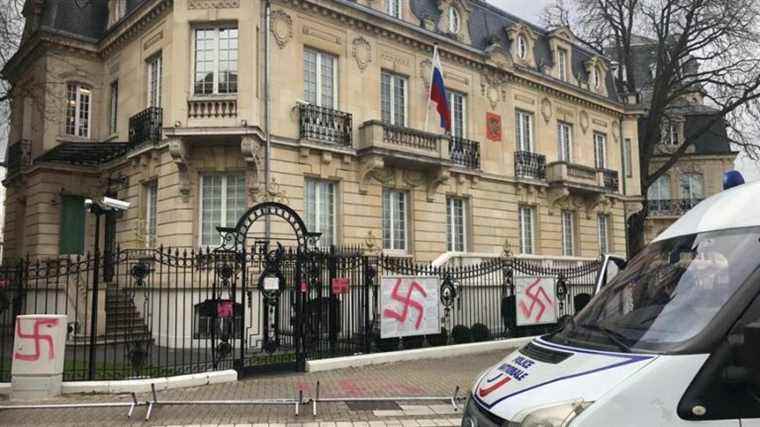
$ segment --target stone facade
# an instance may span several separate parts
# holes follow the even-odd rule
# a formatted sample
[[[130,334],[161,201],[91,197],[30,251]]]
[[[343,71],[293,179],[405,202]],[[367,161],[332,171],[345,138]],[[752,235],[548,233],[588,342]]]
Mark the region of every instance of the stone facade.
[[[441,18],[418,19],[420,4],[402,0],[400,20],[386,15],[385,2],[274,1],[269,35],[265,33],[263,3],[255,1],[146,0],[137,4],[94,39],[53,35],[43,27],[29,29],[22,47],[4,71],[15,89],[10,143],[21,154],[4,182],[7,188],[5,235],[6,258],[24,255],[55,256],[60,254],[62,194],[97,198],[106,193],[132,203],[131,208],[117,218],[109,240],[127,249],[157,245],[195,247],[202,245],[201,176],[232,173],[244,176],[246,206],[269,199],[284,201],[303,215],[305,179],[314,178],[334,182],[336,244],[383,247],[383,188],[406,191],[406,255],[429,262],[447,250],[447,196],[464,198],[466,252],[500,253],[507,243],[515,253],[520,248],[519,206],[535,207],[533,254],[556,257],[562,255],[562,211],[574,212],[572,257],[595,257],[600,253],[599,214],[610,218],[608,252],[626,253],[625,221],[640,195],[637,156],[631,156],[631,170],[623,171],[624,140],[637,153],[637,119],[616,96],[605,59],[577,47],[569,31],[548,32],[520,22],[493,29],[494,41],[484,48],[473,40],[477,31],[469,18],[483,5],[460,0],[438,2]],[[196,95],[196,29],[237,28],[237,90],[223,95]],[[462,153],[438,128],[438,116],[431,110],[427,130],[425,111],[434,42],[440,49],[447,89],[464,95],[464,136],[469,148]],[[316,135],[305,131],[304,49],[311,49],[334,58],[336,104],[316,116]],[[405,77],[406,123],[400,127],[382,125],[382,71]],[[516,169],[517,110],[532,113],[533,152],[548,165],[544,174],[524,174]],[[90,91],[89,137],[66,137],[67,84],[80,83]],[[160,54],[159,87],[162,127],[161,137],[139,139],[137,116],[151,105],[151,60]],[[271,182],[265,184],[266,134],[266,38],[271,37]],[[566,59],[588,75],[570,72],[565,82],[553,62],[539,58],[564,46],[571,55],[586,55],[589,60]],[[570,162],[560,162],[558,122],[571,125],[572,140]],[[604,169],[598,168],[593,140],[598,133],[606,137]],[[155,184],[155,239],[148,235],[149,190]],[[94,236],[93,217],[86,215],[84,250],[91,250]],[[531,53],[522,59],[509,46],[522,36]],[[461,21],[458,33],[451,34],[448,9],[454,6]],[[273,236],[286,240],[286,232],[276,223]],[[112,104],[112,83],[118,82],[118,99]],[[601,85],[591,83],[593,73],[602,73]],[[116,105],[116,122],[112,132],[112,105]]]

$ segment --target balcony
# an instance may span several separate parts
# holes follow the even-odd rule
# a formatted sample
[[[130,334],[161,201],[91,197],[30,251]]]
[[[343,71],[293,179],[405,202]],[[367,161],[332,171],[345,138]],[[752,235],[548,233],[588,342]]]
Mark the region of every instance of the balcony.
[[[700,199],[674,199],[652,200],[647,201],[649,215],[653,217],[679,217],[691,209],[704,199],[698,198]]]
[[[352,145],[352,116],[351,114],[311,104],[299,104],[299,130],[301,140],[312,141],[325,144],[349,147]]]
[[[6,159],[7,167],[7,175],[10,176],[19,173],[31,164],[31,142],[28,140],[21,140],[8,146]]]
[[[146,143],[157,143],[161,138],[163,109],[156,107],[150,107],[137,114],[130,117],[129,122],[129,145],[134,146]]]
[[[478,142],[458,137],[452,137],[449,141],[449,147],[450,159],[455,166],[468,169],[480,169],[480,155],[479,144]]]
[[[418,168],[437,167],[450,162],[448,137],[425,132],[414,129],[387,124],[379,121],[369,121],[362,124],[357,149],[359,155],[380,155],[386,164],[394,164],[398,166]]]
[[[605,169],[597,169],[592,167],[564,162],[553,162],[547,166],[547,181],[551,183],[557,183],[568,187],[577,191],[584,192],[598,193],[607,192],[619,192],[619,175],[617,171]]]
[[[515,151],[515,176],[519,178],[526,178],[538,180],[542,180],[546,178],[546,157],[540,154],[526,151]]]

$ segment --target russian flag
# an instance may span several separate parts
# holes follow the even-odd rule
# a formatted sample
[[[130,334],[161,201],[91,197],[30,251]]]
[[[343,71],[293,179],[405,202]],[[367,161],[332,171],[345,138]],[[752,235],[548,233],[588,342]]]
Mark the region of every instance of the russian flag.
[[[440,61],[437,46],[434,47],[433,66],[430,93],[430,100],[436,104],[436,109],[440,117],[440,127],[449,132],[451,131],[451,116],[450,107],[448,102],[448,98],[444,82],[442,68]]]

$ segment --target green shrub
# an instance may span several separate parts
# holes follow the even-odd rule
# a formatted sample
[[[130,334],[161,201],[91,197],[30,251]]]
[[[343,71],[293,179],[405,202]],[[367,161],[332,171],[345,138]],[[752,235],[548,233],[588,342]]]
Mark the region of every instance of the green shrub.
[[[467,343],[472,341],[471,329],[463,325],[456,325],[452,330],[452,336],[453,340],[456,344]]]
[[[477,323],[472,326],[471,330],[472,340],[475,342],[480,342],[489,340],[491,337],[489,328],[485,324]]]

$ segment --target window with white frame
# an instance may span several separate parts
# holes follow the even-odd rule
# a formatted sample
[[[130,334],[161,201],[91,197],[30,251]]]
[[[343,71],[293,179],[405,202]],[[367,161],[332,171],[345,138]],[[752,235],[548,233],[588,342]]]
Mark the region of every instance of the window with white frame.
[[[238,29],[234,27],[224,27],[220,28],[199,28],[194,30],[194,95],[229,94],[235,94],[238,90]]]
[[[535,208],[526,206],[519,206],[519,218],[520,246],[520,253],[529,255],[535,253],[535,249],[534,245],[535,239],[535,212],[536,212]]]
[[[448,28],[450,33],[459,34],[461,25],[461,20],[460,15],[457,9],[451,6],[448,10]]]
[[[120,20],[125,16],[126,12],[127,0],[113,0],[112,9],[111,7],[109,18],[109,26],[114,24]]]
[[[671,181],[669,175],[662,175],[653,182],[648,189],[647,194],[647,200],[668,200],[672,199],[671,194]]]
[[[385,189],[383,191],[382,211],[383,241],[383,248],[388,250],[407,251],[407,212],[408,208],[407,197],[407,192]]]
[[[603,214],[598,214],[598,237],[600,252],[600,254],[605,254],[609,253],[610,249],[609,243],[610,233],[610,219],[609,215]]]
[[[466,213],[466,201],[464,198],[450,197],[447,200],[447,251],[462,252],[466,251],[467,246]]]
[[[527,40],[524,35],[520,34],[517,38],[516,45],[517,43],[517,53],[519,58],[523,60],[527,58],[528,54],[528,44]]]
[[[594,132],[594,146],[595,164],[596,168],[600,169],[604,169],[607,167],[606,154],[606,135],[599,132]]]
[[[562,234],[562,256],[575,256],[575,215],[573,211],[569,210],[563,210],[561,218]]]
[[[401,10],[402,2],[404,0],[386,0],[386,13],[392,16],[397,18],[401,18],[402,14]]]
[[[162,57],[160,52],[150,57],[147,61],[148,89],[148,106],[160,108],[161,106],[162,72]]]
[[[628,177],[633,177],[632,154],[632,143],[631,139],[627,138],[624,141],[623,161],[625,176]]]
[[[680,176],[681,197],[684,199],[693,200],[700,200],[704,198],[703,185],[703,179],[702,175],[690,173],[691,174],[684,174]]]
[[[671,121],[666,121],[665,125],[666,127],[667,135],[665,139],[667,145],[679,145],[679,134],[678,123]]]
[[[153,180],[145,185],[145,243],[148,248],[154,247],[157,236],[157,181]]]
[[[407,122],[407,114],[408,104],[407,97],[408,79],[404,76],[392,73],[384,70],[381,75],[381,104],[382,120],[387,123],[398,126],[406,126]]]
[[[118,81],[113,81],[110,86],[110,98],[109,121],[109,128],[110,134],[115,134],[118,130]]]
[[[563,81],[567,81],[567,70],[568,54],[567,50],[562,48],[558,48],[558,59],[559,75],[559,79]]]
[[[520,110],[516,110],[516,139],[518,151],[522,151],[533,152],[533,115],[534,114]]]
[[[319,241],[320,245],[327,246],[336,244],[336,217],[335,213],[336,205],[336,185],[334,182],[309,178],[305,180],[304,207],[305,222],[308,230],[321,233]]]
[[[568,162],[572,162],[572,125],[568,123],[563,122],[559,121],[558,124],[558,152],[560,161]]]
[[[215,227],[230,227],[235,225],[240,217],[246,210],[246,200],[245,177],[241,175],[201,175],[200,192],[201,204],[200,208],[201,216],[200,222],[201,246],[218,245],[220,242],[220,236]]]
[[[306,102],[323,107],[333,109],[337,108],[338,89],[337,78],[337,56],[309,48],[304,48],[304,96]]]
[[[467,118],[466,113],[466,95],[459,92],[449,90],[448,93],[452,119],[451,130],[451,135],[455,137],[462,138],[466,137],[466,122]]]
[[[82,84],[76,83],[68,83],[66,90],[66,110],[65,133],[67,135],[86,138],[90,138],[90,127],[92,98],[92,90],[88,87]]]

